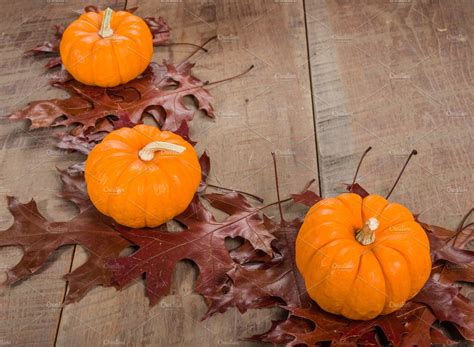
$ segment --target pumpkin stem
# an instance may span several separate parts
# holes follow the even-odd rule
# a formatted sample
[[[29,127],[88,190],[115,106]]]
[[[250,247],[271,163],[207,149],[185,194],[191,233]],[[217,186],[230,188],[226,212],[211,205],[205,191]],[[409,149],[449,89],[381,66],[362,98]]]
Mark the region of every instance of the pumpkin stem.
[[[185,147],[171,143],[159,141],[155,141],[148,144],[141,149],[138,154],[140,159],[144,161],[151,161],[154,157],[154,153],[157,151],[161,151],[165,150],[170,151],[177,153],[183,153],[186,149]]]
[[[356,240],[363,245],[367,245],[372,244],[375,240],[375,232],[378,228],[379,226],[379,222],[376,218],[372,217],[367,220],[362,229],[358,230],[356,234]]]
[[[111,36],[113,35],[113,31],[110,26],[111,19],[113,11],[112,9],[108,8],[104,10],[101,26],[101,27],[98,33],[102,38],[106,38]]]

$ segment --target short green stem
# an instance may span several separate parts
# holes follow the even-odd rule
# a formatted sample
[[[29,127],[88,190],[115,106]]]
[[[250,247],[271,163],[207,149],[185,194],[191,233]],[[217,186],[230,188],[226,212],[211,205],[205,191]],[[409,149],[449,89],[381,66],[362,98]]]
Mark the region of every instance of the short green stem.
[[[111,28],[110,24],[113,11],[112,9],[108,8],[104,10],[103,14],[103,18],[101,23],[101,27],[98,33],[102,38],[106,38],[111,36],[113,35],[113,31]]]

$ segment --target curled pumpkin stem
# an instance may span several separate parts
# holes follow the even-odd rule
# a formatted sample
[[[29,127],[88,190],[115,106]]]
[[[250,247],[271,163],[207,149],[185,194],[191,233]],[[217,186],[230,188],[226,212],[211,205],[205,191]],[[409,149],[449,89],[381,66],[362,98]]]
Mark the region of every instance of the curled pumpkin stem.
[[[183,153],[186,149],[185,147],[171,143],[159,141],[155,141],[148,144],[139,151],[139,158],[144,161],[151,161],[154,157],[154,153],[157,151],[161,151],[165,150],[170,151],[177,153]]]
[[[375,240],[375,231],[378,229],[379,225],[379,221],[375,218],[372,217],[367,220],[362,229],[358,230],[356,234],[356,240],[363,245],[367,245],[372,244]]]

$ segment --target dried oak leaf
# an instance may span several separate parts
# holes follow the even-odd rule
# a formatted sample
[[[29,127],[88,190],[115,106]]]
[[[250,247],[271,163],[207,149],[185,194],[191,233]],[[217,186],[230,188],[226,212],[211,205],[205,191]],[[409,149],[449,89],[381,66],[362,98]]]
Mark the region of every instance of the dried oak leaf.
[[[198,109],[204,111],[209,117],[214,118],[214,110],[212,104],[212,98],[202,82],[191,74],[193,64],[187,63],[176,65],[166,63],[162,66],[153,62],[142,75],[126,84],[112,88],[104,88],[92,86],[88,86],[74,80],[70,80],[63,82],[57,81],[53,85],[66,91],[71,95],[66,99],[56,99],[31,102],[28,106],[11,114],[10,119],[29,119],[31,123],[30,129],[64,125],[62,126],[79,125],[74,131],[74,136],[112,130],[111,123],[105,121],[112,116],[120,120],[124,119],[132,124],[138,124],[149,108],[161,108],[164,112],[164,117],[156,119],[164,130],[176,131],[181,126],[183,122],[192,120],[196,111],[185,106],[184,101],[185,96],[191,96],[196,100]]]
[[[474,308],[469,299],[460,294],[460,288],[451,284],[443,283],[434,279],[432,275],[421,291],[412,301],[422,303],[428,306],[433,312],[437,320],[441,322],[449,322],[454,324],[459,332],[468,340],[474,340]]]
[[[409,315],[405,321],[405,333],[402,339],[402,346],[413,346],[428,347],[432,345],[432,343],[437,343],[450,344],[454,342],[445,336],[439,329],[432,327],[432,325],[436,322],[436,318],[430,309],[423,305],[414,303],[411,303],[405,307],[405,311],[408,311]]]
[[[430,241],[430,249],[433,263],[439,260],[444,260],[458,264],[474,264],[474,252],[460,248],[460,245],[456,241],[459,233],[440,227],[420,222],[420,223],[427,233]],[[466,239],[471,238],[466,235]]]
[[[24,253],[19,263],[7,272],[7,279],[4,284],[10,285],[21,280],[29,277],[42,268],[47,260],[56,249],[66,245],[80,245],[86,249],[89,254],[87,261],[79,267],[66,275],[69,285],[69,290],[65,302],[68,303],[77,301],[83,297],[89,290],[98,285],[110,285],[111,275],[104,265],[110,259],[119,256],[120,252],[130,245],[118,232],[111,228],[107,219],[91,207],[85,210],[68,222],[52,222],[43,217],[38,210],[34,199],[25,204],[20,203],[16,198],[8,197],[8,207],[14,219],[12,226],[6,230],[0,232],[0,246],[20,246]]]
[[[310,300],[307,294],[303,280],[296,269],[294,261],[294,246],[297,233],[303,221],[299,218],[291,221],[283,221],[277,224],[265,217],[264,222],[266,229],[271,231],[276,239],[272,241],[273,256],[259,252],[249,243],[245,243],[231,252],[232,258],[239,263],[226,273],[227,279],[211,296],[207,296],[208,308],[206,318],[218,312],[224,312],[231,307],[237,307],[241,313],[251,308],[264,308],[283,304],[301,308],[310,306]]]
[[[58,195],[59,196],[74,203],[78,207],[80,212],[82,212],[90,208],[92,204],[87,193],[86,185],[84,175],[84,169],[83,165],[77,165],[77,164],[70,167],[65,170],[59,170],[60,174],[60,178],[62,182],[62,189]]]
[[[49,41],[45,41],[29,51],[35,55],[45,54],[52,55],[50,54],[59,55],[59,44],[63,33],[65,29],[65,27],[61,25],[54,25],[53,27],[55,32],[53,38]],[[45,66],[47,69],[52,68],[61,65],[61,59],[58,55],[54,57],[50,58]]]
[[[227,272],[227,279],[213,295],[206,298],[208,302],[208,310],[206,318],[218,312],[224,312],[231,307],[237,307],[242,313],[251,308],[261,308],[284,304],[285,305],[304,308],[311,305],[303,280],[296,268],[295,261],[295,240],[303,220],[299,218],[289,221],[283,220],[277,224],[264,215],[263,220],[267,230],[270,230],[275,238],[272,242],[273,255],[266,254],[254,248],[250,242],[245,242],[230,252],[232,258],[237,264]],[[318,195],[306,188],[300,193],[292,195],[292,201],[309,205],[313,204],[321,199]],[[312,181],[306,186],[311,185]]]
[[[134,230],[123,228],[123,236],[140,248],[129,256],[111,260],[108,265],[114,273],[113,279],[119,288],[124,287],[145,273],[147,294],[152,305],[169,292],[173,270],[177,262],[184,259],[191,260],[199,267],[200,273],[196,286],[196,291],[205,297],[209,294],[225,279],[225,275],[234,265],[224,242],[226,238],[232,238],[241,237],[251,242],[254,248],[268,253],[272,252],[270,244],[274,237],[265,227],[258,215],[259,209],[251,206],[243,195],[234,192],[225,194],[207,194],[206,197],[213,207],[228,214],[227,218],[221,222],[216,221],[212,214],[205,208],[200,199],[196,196],[186,211],[175,219],[185,226],[185,230],[178,232],[159,231],[150,229]]]

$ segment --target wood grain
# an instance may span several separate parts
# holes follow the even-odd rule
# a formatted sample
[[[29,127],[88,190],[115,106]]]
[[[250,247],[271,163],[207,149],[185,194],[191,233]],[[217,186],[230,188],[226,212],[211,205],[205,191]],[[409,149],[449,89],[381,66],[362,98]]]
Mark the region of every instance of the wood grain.
[[[319,177],[319,184],[325,197],[341,191],[341,182],[350,182],[360,155],[368,145],[373,147],[361,170],[359,182],[373,193],[387,194],[410,149],[416,148],[418,152],[391,198],[421,213],[422,221],[454,227],[473,201],[472,111],[473,95],[472,72],[472,19],[474,7],[471,1],[305,1],[218,1],[129,1],[129,7],[139,5],[138,15],[164,16],[172,27],[172,41],[198,43],[217,34],[207,54],[199,53],[194,57],[196,74],[202,79],[212,81],[238,74],[254,63],[255,68],[243,78],[211,87],[216,100],[217,118],[215,122],[198,115],[191,127],[192,137],[198,141],[198,153],[207,150],[212,160],[211,183],[254,193],[270,201],[276,200],[271,157],[272,150],[277,153],[282,195],[297,191],[310,179]],[[0,293],[0,344],[17,346],[152,345],[166,346],[225,345],[252,345],[238,339],[264,331],[282,313],[277,310],[253,310],[241,315],[236,309],[200,322],[206,308],[202,298],[192,292],[197,270],[189,261],[177,264],[171,294],[149,309],[142,280],[121,292],[98,287],[79,303],[62,308],[61,304],[67,287],[62,277],[70,268],[80,266],[87,256],[87,250],[64,248],[55,253],[46,269],[30,279]],[[1,115],[6,114],[31,100],[62,95],[60,91],[48,87],[42,60],[24,56],[24,51],[53,35],[52,24],[70,22],[87,2],[47,0],[43,2],[1,0],[5,18],[0,24],[2,39],[0,46],[0,87]],[[75,207],[54,196],[61,186],[55,166],[63,167],[82,158],[54,149],[50,130],[26,132],[27,123],[13,123],[1,118],[0,123],[0,193],[18,196],[24,202],[34,197],[45,216],[54,220],[67,220],[76,213]],[[180,62],[193,50],[185,45],[157,48],[154,60]],[[16,248],[0,250],[0,268],[6,269],[14,265],[22,254]],[[12,221],[3,199],[0,204],[0,228],[5,229]],[[101,6],[120,6],[119,1],[98,1]],[[285,210],[289,217],[295,210]]]
[[[385,195],[391,187],[409,152],[415,147],[419,153],[412,161],[391,198],[406,205],[424,221],[454,228],[473,203],[473,178],[472,104],[474,90],[472,80],[472,27],[470,20],[474,12],[472,1],[358,1],[354,2],[306,1],[306,12],[316,127],[322,192],[325,196],[337,194],[341,182],[351,182],[360,154],[369,146],[373,147],[361,169],[359,182],[371,192]]]
[[[0,24],[0,30],[2,37],[0,48],[0,116],[0,195],[0,230],[7,229],[13,220],[7,209],[5,195],[17,196],[23,203],[35,198],[41,213],[51,220],[67,220],[77,213],[73,206],[56,197],[61,184],[55,167],[64,168],[80,158],[76,155],[67,155],[62,151],[55,149],[50,130],[27,132],[28,122],[13,122],[6,120],[4,116],[31,100],[62,95],[57,91],[50,87],[41,62],[24,55],[25,51],[51,35],[52,25],[57,20],[52,11],[48,11],[43,2],[19,1],[14,3],[2,1],[1,7],[5,17]],[[53,345],[55,338],[66,284],[62,278],[70,267],[72,256],[72,248],[68,247],[55,252],[45,268],[40,274],[9,288],[0,287],[0,345],[23,346],[29,345],[44,346]],[[0,283],[5,279],[4,271],[16,264],[21,256],[21,251],[13,247],[0,249]]]
[[[218,39],[211,43],[207,54],[200,53],[192,59],[196,64],[196,75],[203,79],[213,81],[239,74],[253,64],[255,68],[247,76],[210,88],[216,99],[217,119],[213,122],[200,115],[191,123],[191,137],[198,141],[198,153],[207,150],[211,158],[211,183],[250,192],[272,201],[276,200],[271,151],[277,152],[282,194],[298,191],[311,179],[317,177],[314,133],[308,69],[303,7],[302,2],[289,3],[244,1],[228,1],[215,3],[189,2],[164,2],[140,1],[139,15],[160,15],[166,18],[173,29],[173,41],[199,43],[217,34]],[[206,309],[203,299],[192,292],[197,270],[189,263],[180,263],[175,272],[171,295],[161,300],[156,307],[150,308],[144,294],[144,281],[140,281],[119,293],[112,289],[97,288],[80,302],[64,308],[57,338],[57,346],[75,346],[112,344],[125,345],[193,346],[256,345],[239,340],[270,328],[271,320],[279,317],[279,311],[273,310],[252,311],[242,315],[235,309],[201,322]],[[169,60],[177,63],[193,50],[183,45],[157,49],[154,61]],[[73,266],[79,266],[87,253],[79,251],[75,254]]]

